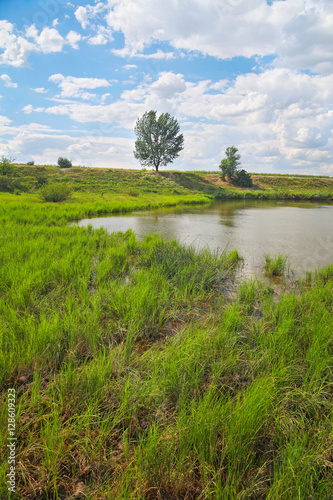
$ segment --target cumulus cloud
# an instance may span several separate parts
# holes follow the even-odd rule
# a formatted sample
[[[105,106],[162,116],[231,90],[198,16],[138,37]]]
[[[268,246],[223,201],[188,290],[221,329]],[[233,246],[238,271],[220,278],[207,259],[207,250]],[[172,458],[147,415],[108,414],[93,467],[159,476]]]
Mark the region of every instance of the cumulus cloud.
[[[9,22],[4,20],[0,20],[0,49],[3,49],[3,51],[0,55],[0,64],[13,65],[11,66],[20,67],[24,65],[30,53],[34,49],[34,45],[23,37],[16,34],[14,28],[15,28],[13,24]]]
[[[81,25],[83,29],[89,28],[87,26],[93,25],[94,27],[94,23],[101,13],[105,11],[107,7],[105,3],[99,2],[95,5],[79,6],[76,10],[74,14],[77,20]]]
[[[65,40],[56,29],[47,27],[43,28],[40,34],[38,34],[38,31],[34,24],[26,29],[26,34],[28,38],[32,38],[36,44],[38,50],[44,53],[61,52],[63,47],[66,42]]]
[[[4,83],[5,86],[9,88],[17,88],[18,85],[12,81],[10,77],[6,74],[2,74],[0,77],[0,78]]]
[[[21,67],[26,65],[30,53],[35,52],[46,54],[61,52],[65,44],[71,45],[74,49],[79,47],[77,42],[81,40],[82,36],[74,31],[70,31],[65,39],[60,34],[56,28],[44,27],[40,32],[34,24],[26,27],[25,32],[18,33],[14,25],[8,21],[2,20],[0,23],[0,51],[2,48],[2,53],[0,53],[0,64],[10,65],[16,67]]]
[[[115,31],[121,31],[125,38],[125,47],[116,51],[119,56],[137,55],[142,54],[145,48],[155,42],[167,42],[177,50],[197,51],[202,54],[224,59],[240,56],[246,57],[276,55],[278,65],[282,65],[326,73],[333,69],[332,55],[333,41],[331,34],[333,29],[333,4],[324,0],[295,0],[275,1],[270,4],[264,0],[235,0],[231,1],[211,0],[194,0],[187,2],[156,0],[108,0],[109,10],[105,17],[109,27]]]
[[[84,91],[86,89],[91,89],[89,90],[110,86],[110,82],[105,79],[91,78],[80,78],[69,76],[64,76],[61,74],[55,74],[49,77],[49,81],[58,84],[61,90],[59,97],[64,98],[74,98],[89,99],[97,97],[95,94]]]
[[[74,136],[59,129],[33,122],[26,125],[14,126],[9,118],[0,115],[0,146],[7,156],[13,154],[34,159],[35,163],[48,164],[54,164],[59,156],[67,156],[77,165],[88,165],[92,167],[121,167],[129,165],[134,168],[139,167],[133,156],[133,140],[126,138],[110,136],[114,126],[104,124],[96,127],[95,129],[79,132]]]
[[[99,34],[100,35],[97,35],[88,39],[88,43],[92,45],[105,45],[107,42],[107,40],[103,35]]]
[[[68,33],[68,34],[66,38],[67,41],[70,46],[75,49],[79,49],[79,47],[78,43],[82,38],[82,36],[78,33],[72,30]]]

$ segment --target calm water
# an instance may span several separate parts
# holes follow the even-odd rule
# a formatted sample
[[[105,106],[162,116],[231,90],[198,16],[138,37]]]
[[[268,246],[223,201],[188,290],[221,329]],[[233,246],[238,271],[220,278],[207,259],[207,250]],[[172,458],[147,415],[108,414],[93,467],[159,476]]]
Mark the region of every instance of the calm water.
[[[79,222],[80,226],[91,225],[95,228],[104,227],[110,232],[117,231],[125,231],[131,227],[141,240],[148,234],[156,232],[168,239],[176,238],[187,246],[191,244],[198,248],[208,247],[215,249],[231,251],[235,247],[245,260],[241,273],[245,276],[257,276],[261,278],[263,274],[264,256],[267,253],[274,256],[280,253],[288,255],[290,268],[299,276],[303,275],[307,269],[314,269],[333,263],[333,204],[272,202],[262,201],[233,201],[231,202],[215,202],[208,206],[167,209],[152,211],[138,212],[126,215],[89,219],[85,219]]]

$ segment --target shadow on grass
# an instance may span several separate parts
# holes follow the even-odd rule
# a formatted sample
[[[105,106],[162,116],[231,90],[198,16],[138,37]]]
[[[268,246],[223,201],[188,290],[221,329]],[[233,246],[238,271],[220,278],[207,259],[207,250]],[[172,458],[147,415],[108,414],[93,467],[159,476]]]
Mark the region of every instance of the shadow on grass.
[[[199,192],[205,194],[212,195],[216,196],[221,190],[218,186],[211,182],[205,179],[199,175],[194,173],[172,172],[162,172],[159,174],[163,177],[173,181],[179,185],[185,188]]]

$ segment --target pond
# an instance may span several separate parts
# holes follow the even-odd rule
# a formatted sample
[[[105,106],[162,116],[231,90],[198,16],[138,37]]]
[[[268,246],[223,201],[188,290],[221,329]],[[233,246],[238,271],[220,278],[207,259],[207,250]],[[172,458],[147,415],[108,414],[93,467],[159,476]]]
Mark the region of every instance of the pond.
[[[303,276],[308,269],[315,269],[333,263],[333,204],[308,202],[250,201],[216,201],[209,205],[155,210],[81,220],[78,225],[83,226],[91,225],[95,228],[104,227],[108,232],[123,231],[131,228],[141,240],[148,234],[155,232],[160,234],[167,239],[177,238],[182,244],[193,245],[198,249],[208,247],[213,250],[228,251],[236,248],[244,259],[244,264],[240,272],[241,276],[263,278],[264,254],[275,256],[282,253],[288,256],[288,263],[295,277]]]

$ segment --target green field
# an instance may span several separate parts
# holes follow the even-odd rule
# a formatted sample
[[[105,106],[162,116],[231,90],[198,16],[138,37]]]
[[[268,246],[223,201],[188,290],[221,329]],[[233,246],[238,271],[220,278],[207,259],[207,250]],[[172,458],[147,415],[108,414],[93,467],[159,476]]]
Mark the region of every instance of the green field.
[[[215,174],[196,173],[127,171],[75,168],[62,171],[55,167],[16,167],[0,181],[15,192],[0,193],[0,277],[1,468],[0,499],[68,499],[85,498],[94,500],[291,499],[331,500],[333,488],[333,336],[333,265],[315,273],[308,272],[303,281],[284,286],[279,295],[262,283],[253,280],[243,283],[232,301],[224,292],[233,278],[240,257],[236,251],[219,256],[204,250],[200,253],[154,235],[139,242],[131,231],[109,235],[105,230],[69,226],[69,222],[91,215],[189,203],[203,203],[215,196],[271,196],[333,199],[333,179],[317,177],[257,176],[253,190],[240,190],[220,183]],[[8,402],[15,388],[16,416],[15,494],[8,491],[9,453]],[[72,197],[64,203],[45,203],[39,198],[38,181],[43,176],[48,183],[63,183],[72,187]]]

